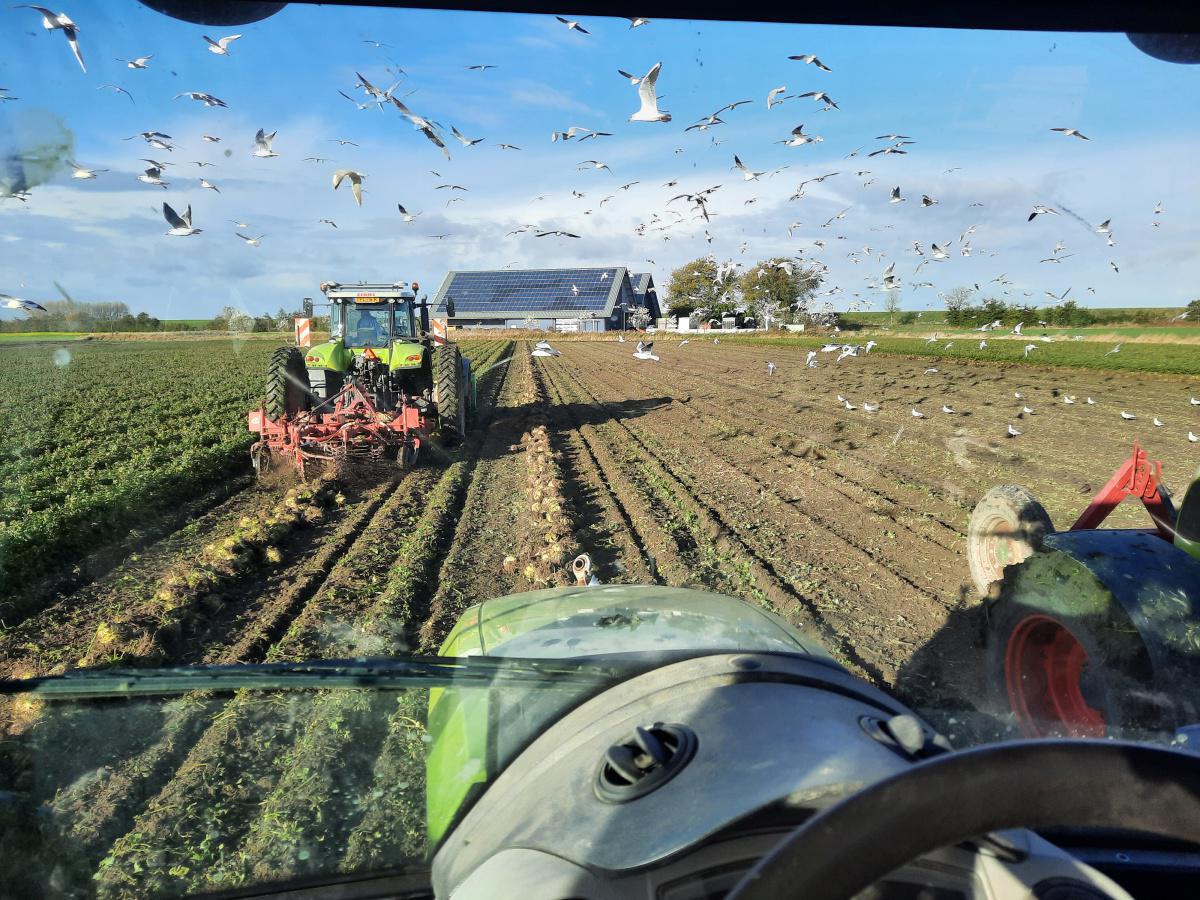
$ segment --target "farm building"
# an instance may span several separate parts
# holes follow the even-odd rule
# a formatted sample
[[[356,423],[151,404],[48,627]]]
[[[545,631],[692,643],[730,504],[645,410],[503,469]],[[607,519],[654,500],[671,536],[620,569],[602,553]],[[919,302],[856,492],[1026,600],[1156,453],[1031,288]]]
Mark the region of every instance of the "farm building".
[[[432,315],[445,317],[448,299],[454,300],[455,315],[449,319],[451,327],[489,328],[531,328],[550,331],[599,331],[621,329],[634,309],[645,305],[654,321],[661,315],[652,277],[649,273],[632,274],[625,267],[522,270],[450,271],[432,299]]]

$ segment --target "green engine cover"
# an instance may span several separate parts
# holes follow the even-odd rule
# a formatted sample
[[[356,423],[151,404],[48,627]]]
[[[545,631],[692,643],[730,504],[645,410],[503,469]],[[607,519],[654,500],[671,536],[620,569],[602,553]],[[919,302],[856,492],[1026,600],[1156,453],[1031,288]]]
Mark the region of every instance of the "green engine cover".
[[[341,338],[336,338],[307,349],[305,353],[305,362],[307,369],[320,368],[342,373],[348,371],[355,356],[361,356],[366,350],[362,348],[347,348]],[[394,371],[419,368],[422,364],[425,348],[421,343],[402,341],[394,341],[389,347],[373,348],[373,352]]]

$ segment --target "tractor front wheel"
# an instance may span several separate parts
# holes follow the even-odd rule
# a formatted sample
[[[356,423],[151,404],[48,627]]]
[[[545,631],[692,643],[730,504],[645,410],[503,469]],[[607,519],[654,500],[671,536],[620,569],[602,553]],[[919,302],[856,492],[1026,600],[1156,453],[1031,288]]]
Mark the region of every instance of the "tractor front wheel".
[[[455,343],[436,346],[433,359],[435,398],[440,429],[445,442],[453,432],[453,440],[460,442],[466,438],[466,407],[465,386],[462,379],[461,351]]]
[[[1047,511],[1029,491],[1018,485],[1000,485],[989,490],[975,507],[968,525],[967,553],[971,576],[980,595],[987,595],[992,585],[1002,579],[1005,568],[1020,563],[1041,548],[1044,538],[1055,530]]]
[[[311,389],[302,351],[296,347],[280,347],[272,355],[267,374],[265,408],[267,419],[274,421],[294,416],[311,408]]]

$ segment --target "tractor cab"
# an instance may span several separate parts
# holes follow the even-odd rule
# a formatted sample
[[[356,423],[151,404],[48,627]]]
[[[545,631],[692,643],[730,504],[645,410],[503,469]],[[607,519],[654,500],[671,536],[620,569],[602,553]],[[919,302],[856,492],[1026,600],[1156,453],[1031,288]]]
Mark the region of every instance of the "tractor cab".
[[[331,313],[331,335],[334,340],[340,339],[347,348],[358,349],[388,347],[393,340],[410,341],[419,338],[419,333],[415,305],[415,295],[412,290],[401,287],[394,296],[380,296],[377,292],[356,291],[353,296],[344,296],[340,292],[330,291]]]

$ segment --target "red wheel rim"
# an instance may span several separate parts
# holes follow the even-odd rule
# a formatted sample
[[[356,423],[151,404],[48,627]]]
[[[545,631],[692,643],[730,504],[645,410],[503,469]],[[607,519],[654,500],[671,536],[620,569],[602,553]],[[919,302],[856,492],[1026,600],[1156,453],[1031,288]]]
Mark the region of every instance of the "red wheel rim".
[[[1083,694],[1081,683],[1088,659],[1086,651],[1077,638],[1059,620],[1036,613],[1021,620],[1010,635],[1005,654],[1005,678],[1008,697],[1022,732],[1029,737],[1065,736],[1070,737],[1103,737],[1107,732],[1103,713],[1089,705]]]

